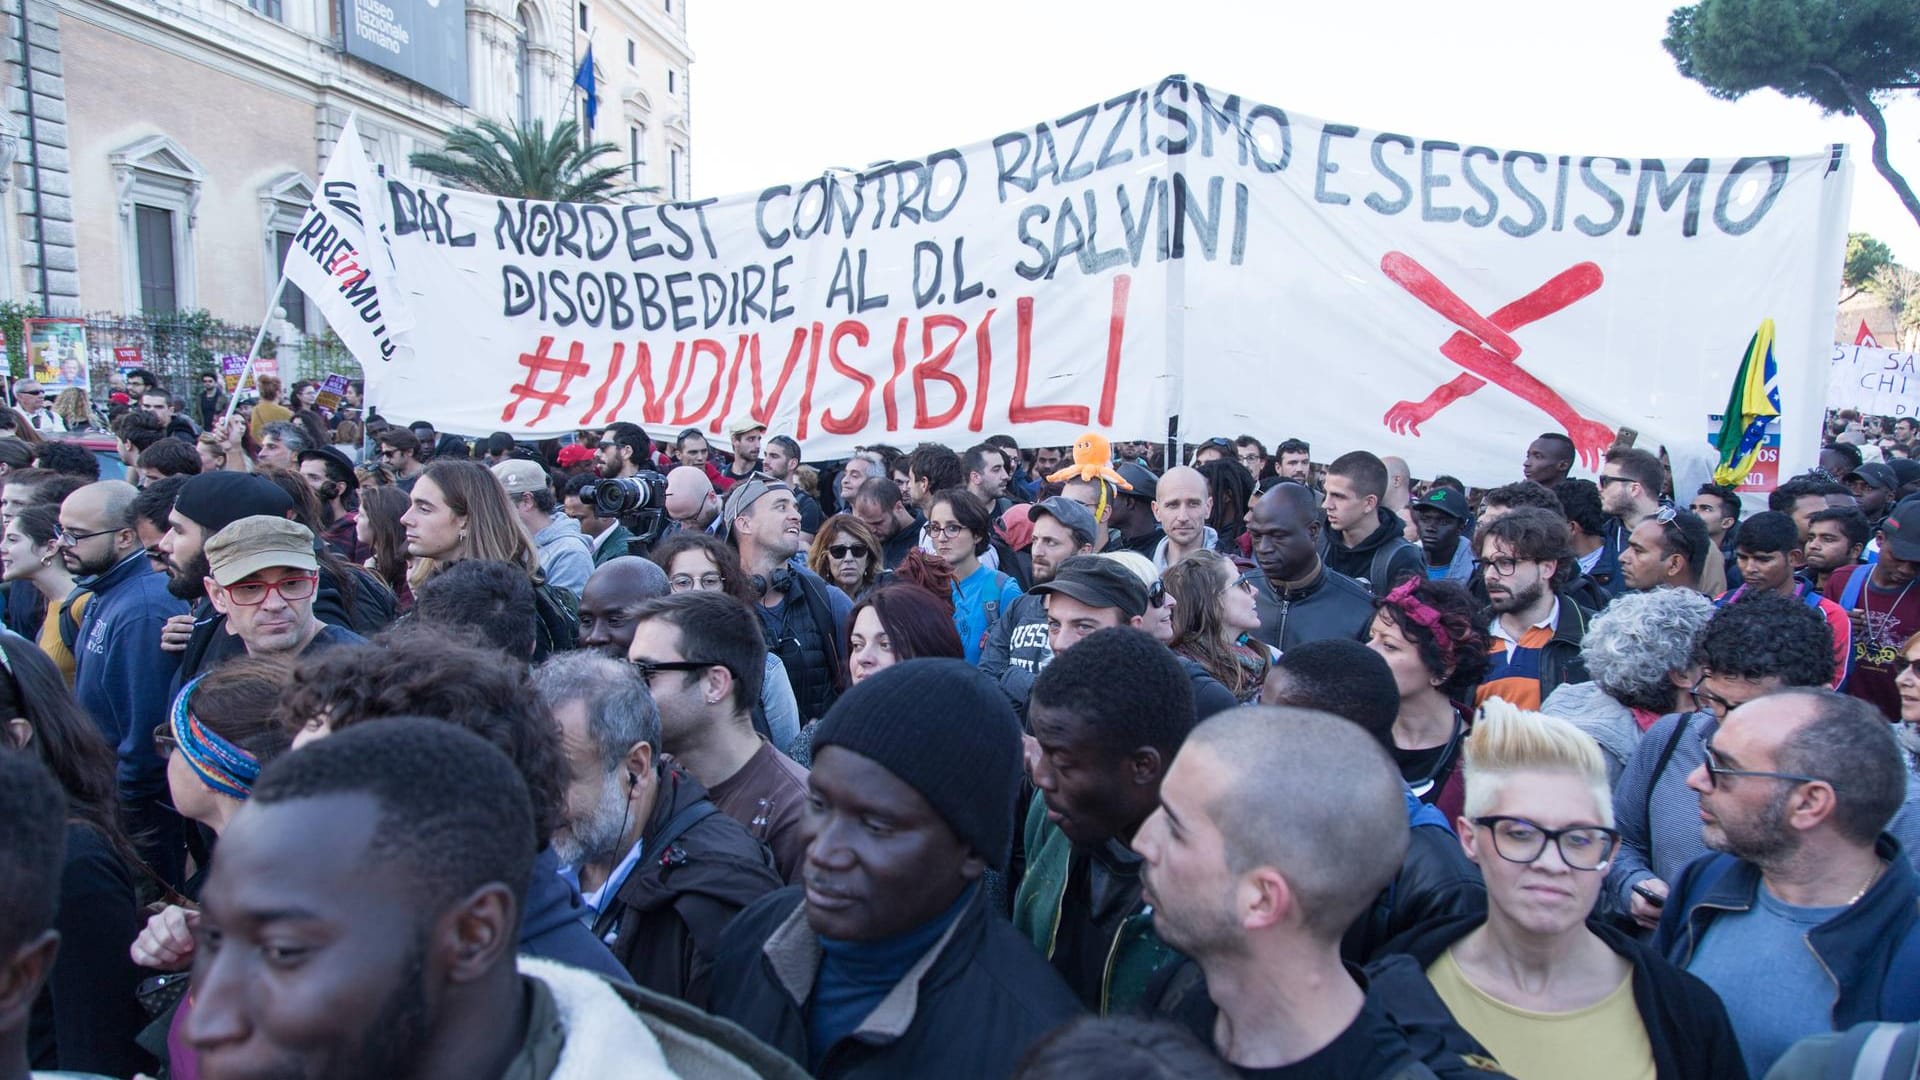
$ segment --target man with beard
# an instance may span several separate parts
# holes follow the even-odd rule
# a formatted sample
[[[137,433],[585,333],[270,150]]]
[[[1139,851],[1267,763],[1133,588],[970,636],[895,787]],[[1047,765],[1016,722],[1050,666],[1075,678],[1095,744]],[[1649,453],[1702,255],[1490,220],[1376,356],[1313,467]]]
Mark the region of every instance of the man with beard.
[[[1316,548],[1322,527],[1313,491],[1305,485],[1285,480],[1272,487],[1255,502],[1246,521],[1252,555],[1262,574],[1255,580],[1257,609],[1262,623],[1256,638],[1285,652],[1299,644],[1330,638],[1363,639],[1374,615],[1373,599],[1366,587],[1325,565]]]
[[[609,425],[602,433],[596,456],[600,476],[609,479],[630,477],[641,471],[654,470],[654,464],[650,439],[644,429],[633,423],[622,421]]]
[[[1816,511],[1809,517],[1805,535],[1805,564],[1798,576],[1817,590],[1823,590],[1835,571],[1858,562],[1872,534],[1871,527],[1856,508],[1830,508]]]
[[[1276,458],[1275,473],[1281,479],[1311,487],[1312,471],[1310,443],[1297,438],[1288,438],[1279,444],[1275,453]]]
[[[1469,513],[1465,495],[1449,487],[1435,487],[1413,504],[1409,511],[1417,529],[1429,579],[1453,581],[1464,586],[1471,580],[1473,571],[1472,546],[1465,536]]]
[[[1704,744],[1704,760],[1686,780],[1699,799],[1704,841],[1719,854],[1696,861],[1675,882],[1653,948],[1707,983],[1724,1002],[1751,1076],[1766,1075],[1780,1054],[1804,1037],[1870,1021],[1914,1021],[1920,1008],[1909,969],[1920,957],[1920,929],[1913,918],[1920,882],[1897,841],[1883,831],[1901,804],[1909,778],[1888,723],[1864,702],[1825,691],[1800,689],[1770,695],[1731,711]]]
[[[1322,507],[1328,525],[1322,555],[1329,567],[1369,587],[1375,598],[1384,597],[1399,581],[1425,572],[1419,550],[1404,539],[1404,522],[1385,504],[1389,493],[1390,473],[1383,460],[1366,451],[1353,451],[1336,458],[1327,469]]]
[[[117,787],[129,834],[137,838],[145,860],[171,884],[179,884],[182,874],[181,824],[168,802],[166,765],[154,751],[152,732],[167,717],[171,699],[169,689],[179,658],[161,648],[161,625],[184,610],[185,604],[169,594],[166,577],[153,569],[133,527],[132,505],[139,492],[122,481],[102,481],[77,489],[60,504],[56,544],[65,568],[93,595],[80,622],[73,651],[77,660],[73,694],[115,750]]]
[[[1089,1011],[1104,1014],[1132,1012],[1156,972],[1180,958],[1153,934],[1152,917],[1141,900],[1140,859],[1128,846],[1140,825],[1156,809],[1161,779],[1195,721],[1191,683],[1171,652],[1147,634],[1127,627],[1096,631],[1053,660],[1034,682],[1027,718],[1038,750],[1027,759],[1036,793],[1029,806],[1024,830],[1025,873],[1014,901],[1013,924],[1051,962]],[[1125,672],[1125,693],[1113,692],[1116,672]]]
[[[565,874],[580,887],[595,932],[638,985],[704,1007],[711,962],[727,924],[745,905],[784,885],[765,846],[711,803],[703,786],[683,768],[661,758],[661,722],[641,671],[631,664],[580,651],[553,657],[534,671],[534,687],[559,728],[565,772],[565,819],[552,842]]]
[[[1175,995],[1156,985],[1148,1003],[1153,1014],[1178,1018],[1243,1075],[1354,1078],[1486,1074],[1466,1066],[1459,1051],[1471,1042],[1437,1011],[1440,1039],[1409,1034],[1398,1002],[1388,1000],[1384,976],[1364,981],[1340,959],[1340,938],[1396,876],[1409,842],[1403,783],[1383,749],[1357,726],[1327,713],[1257,706],[1226,711],[1202,723],[1189,735],[1160,785],[1159,806],[1135,835],[1155,930],[1164,942],[1195,959],[1205,982]]]
[[[221,947],[196,949],[193,1004],[179,1027],[207,1080],[263,1076],[546,1078],[577,1075],[672,1076],[658,1043],[605,982],[586,972],[516,957],[518,930],[538,839],[527,788],[506,756],[479,737],[438,721],[405,717],[360,725],[279,760],[259,777],[249,801],[222,834],[221,853],[202,894],[201,937]]]
[[[853,602],[836,585],[826,582],[799,560],[801,518],[791,486],[758,475],[732,486],[720,511],[723,536],[736,547],[743,571],[749,576],[758,601],[755,605],[769,650],[779,656],[787,671],[803,723],[822,717],[844,680],[845,660],[843,649]]]
[[[851,687],[821,722],[814,737],[803,883],[765,896],[736,918],[715,962],[710,1007],[822,1076],[892,1076],[936,1079],[1009,1076],[1029,1044],[1080,1011],[1072,993],[1026,940],[993,911],[980,879],[988,868],[1005,869],[1012,845],[1021,756],[1020,726],[992,681],[956,658],[919,658],[895,664]]]
[[[1010,604],[990,631],[979,662],[980,670],[997,681],[1019,713],[1024,713],[1034,679],[1053,657],[1048,631],[1047,597],[1043,591],[1029,591]],[[1062,564],[1074,556],[1093,552],[1095,522],[1084,505],[1057,494],[1026,508],[1031,520],[1030,557],[1034,587],[1051,582]]]
[[[877,476],[860,483],[850,504],[853,515],[871,529],[882,544],[883,567],[888,570],[896,569],[917,546],[925,518],[903,498],[899,486],[885,477]]]
[[[1537,711],[1542,701],[1561,684],[1589,680],[1580,651],[1588,614],[1557,590],[1571,578],[1574,567],[1565,519],[1549,510],[1521,507],[1482,527],[1477,541],[1493,616],[1488,631],[1489,668],[1476,694],[1476,702],[1497,695],[1523,709]]]

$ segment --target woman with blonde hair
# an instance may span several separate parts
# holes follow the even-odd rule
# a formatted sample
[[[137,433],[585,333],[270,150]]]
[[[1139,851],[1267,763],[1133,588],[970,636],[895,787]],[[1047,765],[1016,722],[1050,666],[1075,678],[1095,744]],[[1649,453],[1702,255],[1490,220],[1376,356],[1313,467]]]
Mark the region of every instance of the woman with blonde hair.
[[[450,564],[469,558],[501,561],[522,569],[533,582],[538,620],[534,660],[574,646],[577,636],[577,599],[569,591],[548,585],[542,572],[533,540],[514,512],[502,485],[489,469],[475,461],[449,458],[432,461],[419,476],[411,493],[409,509],[401,517],[408,553],[415,561],[407,580],[415,594],[426,581]]]
[[[1387,944],[1386,951],[1412,955],[1457,1022],[1489,1050],[1510,1076],[1569,1078],[1653,1077],[1658,1080],[1746,1076],[1744,1061],[1722,1003],[1703,981],[1668,962],[1636,938],[1591,915],[1618,843],[1605,761],[1596,742],[1569,722],[1490,698],[1464,744],[1465,809],[1457,824],[1460,845],[1483,874],[1488,910],[1428,923]]]
[[[84,390],[76,386],[61,391],[52,404],[52,410],[66,425],[69,432],[77,433],[100,430],[103,426],[93,408]]]
[[[1277,656],[1273,649],[1251,636],[1260,626],[1254,580],[1260,571],[1243,571],[1224,555],[1210,550],[1199,550],[1167,569],[1163,578],[1166,590],[1178,600],[1173,612],[1173,637],[1170,645],[1175,652],[1197,662],[1244,704],[1257,696],[1269,668]]]

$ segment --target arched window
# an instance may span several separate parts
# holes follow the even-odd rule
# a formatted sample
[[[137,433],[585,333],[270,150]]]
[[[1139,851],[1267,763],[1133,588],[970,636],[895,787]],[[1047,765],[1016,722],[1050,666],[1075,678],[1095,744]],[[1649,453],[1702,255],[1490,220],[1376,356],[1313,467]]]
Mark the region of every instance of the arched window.
[[[533,34],[533,13],[527,5],[521,5],[517,10],[516,17],[515,90],[514,115],[521,126],[530,126],[533,118],[533,92],[531,83],[533,70],[532,56]]]

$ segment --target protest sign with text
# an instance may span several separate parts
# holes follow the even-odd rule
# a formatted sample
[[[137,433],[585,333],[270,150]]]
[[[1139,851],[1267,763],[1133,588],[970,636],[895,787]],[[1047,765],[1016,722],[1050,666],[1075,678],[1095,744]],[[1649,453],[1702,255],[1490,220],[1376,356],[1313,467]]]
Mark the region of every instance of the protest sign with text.
[[[1866,414],[1896,417],[1920,417],[1920,373],[1916,372],[1916,354],[1867,346],[1834,344],[1831,350],[1832,359],[1826,406],[1831,409],[1852,408]]]
[[[332,191],[358,195],[352,231],[317,203],[288,260],[326,271],[309,291],[336,326],[350,316],[371,402],[396,419],[431,418],[443,431],[548,435],[630,419],[661,435],[691,426],[716,434],[747,412],[824,459],[866,442],[968,444],[1003,430],[1026,444],[1067,442],[1089,426],[1119,438],[1159,439],[1176,414],[1184,437],[1299,435],[1334,453],[1359,446],[1408,457],[1416,471],[1495,481],[1517,474],[1519,449],[1542,429],[1567,431],[1590,469],[1621,426],[1668,447],[1682,473],[1702,466],[1701,419],[1722,407],[1748,341],[1763,318],[1777,323],[1784,455],[1796,461],[1815,443],[1825,384],[1814,365],[1831,325],[1851,166],[1843,150],[1731,160],[1603,157],[1503,149],[1320,122],[1177,76],[981,142],[727,198],[643,206],[547,204],[386,180]],[[363,257],[377,233],[386,261]]]

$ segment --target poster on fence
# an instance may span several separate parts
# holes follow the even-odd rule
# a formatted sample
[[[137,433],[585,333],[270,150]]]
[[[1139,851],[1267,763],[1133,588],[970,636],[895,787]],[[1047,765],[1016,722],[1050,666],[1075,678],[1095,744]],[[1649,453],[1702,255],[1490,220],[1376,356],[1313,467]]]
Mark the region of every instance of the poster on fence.
[[[90,385],[85,322],[78,319],[29,319],[25,321],[31,375],[50,395],[71,387],[77,387],[90,394]]]
[[[1920,417],[1920,372],[1916,372],[1916,353],[1865,346],[1834,344],[1832,348],[1826,407],[1833,409],[1852,408],[1865,414],[1895,417]]]
[[[1318,120],[1178,75],[963,145],[719,198],[649,205],[558,205],[376,178],[356,139],[343,139],[291,248],[286,272],[321,305],[364,368],[369,400],[391,417],[432,419],[442,431],[546,436],[626,419],[663,433],[694,426],[716,435],[743,413],[800,440],[808,458],[837,457],[866,442],[970,444],[1002,431],[1027,444],[1065,444],[1090,426],[1122,439],[1206,436],[1306,437],[1325,459],[1356,446],[1407,457],[1416,476],[1447,472],[1484,484],[1518,476],[1522,448],[1543,429],[1567,432],[1589,472],[1622,426],[1669,450],[1683,479],[1706,471],[1699,418],[1720,410],[1759,323],[1775,321],[1784,459],[1812,460],[1826,388],[1817,363],[1830,338],[1852,167],[1844,148],[1739,157],[1613,157],[1473,143],[1470,130],[1415,135]]]

